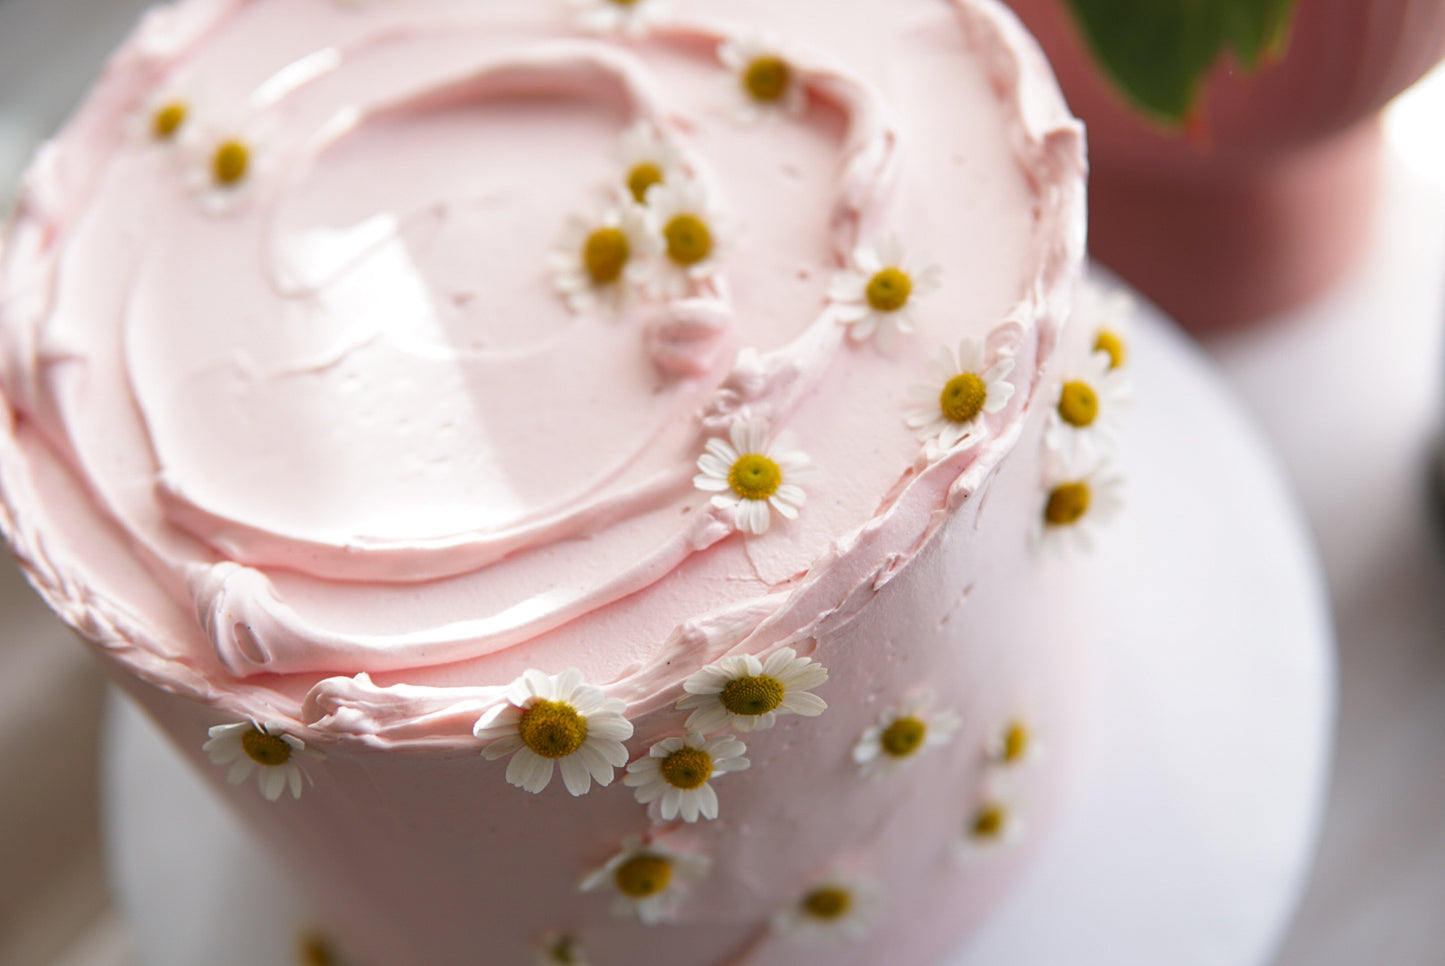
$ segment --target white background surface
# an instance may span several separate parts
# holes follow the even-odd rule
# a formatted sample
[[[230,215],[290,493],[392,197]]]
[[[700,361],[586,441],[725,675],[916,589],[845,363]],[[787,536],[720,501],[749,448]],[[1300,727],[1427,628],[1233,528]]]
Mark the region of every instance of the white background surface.
[[[1441,326],[1445,311],[1445,80],[1438,72],[1432,87],[1394,112],[1386,190],[1367,262],[1316,303],[1265,324],[1247,337],[1215,340],[1210,347],[1284,459],[1316,534],[1331,589],[1338,627],[1341,680],[1337,757],[1322,845],[1306,897],[1275,966],[1438,966],[1445,957],[1445,633],[1445,546],[1430,521],[1432,498],[1423,481],[1443,408]],[[49,625],[28,624],[34,613],[13,614],[7,606],[0,657],[0,713],[8,738],[0,757],[4,818],[72,820],[76,795],[88,794],[85,741],[95,713],[78,709],[75,695],[99,693],[78,647]],[[101,58],[142,4],[137,0],[0,0],[0,199],[37,137],[51,130],[92,77]],[[17,966],[126,963],[124,930],[102,910],[93,859],[78,855],[8,893],[27,904],[0,910],[0,962]],[[50,841],[50,828],[23,826],[0,846],[15,850],[14,839]],[[18,852],[0,852],[0,880],[13,868]],[[0,599],[7,605],[19,591],[7,573]],[[40,771],[14,767],[36,756],[47,763]],[[66,702],[44,701],[46,679]],[[88,920],[93,927],[67,947],[70,935]],[[94,846],[77,824],[78,847]]]

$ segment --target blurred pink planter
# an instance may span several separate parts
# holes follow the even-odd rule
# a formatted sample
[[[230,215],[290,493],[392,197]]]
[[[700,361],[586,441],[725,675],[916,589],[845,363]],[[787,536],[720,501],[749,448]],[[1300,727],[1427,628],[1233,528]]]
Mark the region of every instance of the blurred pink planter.
[[[1158,128],[1131,108],[1098,71],[1061,0],[1008,0],[1039,40],[1052,61],[1070,105],[1087,122],[1091,163],[1090,247],[1093,256],[1117,271],[1184,325],[1199,332],[1243,325],[1312,298],[1350,267],[1371,231],[1380,154],[1378,110],[1445,55],[1445,0],[1301,0],[1286,56],[1250,75],[1222,62],[1207,81],[1201,112],[1208,135],[1200,141]]]

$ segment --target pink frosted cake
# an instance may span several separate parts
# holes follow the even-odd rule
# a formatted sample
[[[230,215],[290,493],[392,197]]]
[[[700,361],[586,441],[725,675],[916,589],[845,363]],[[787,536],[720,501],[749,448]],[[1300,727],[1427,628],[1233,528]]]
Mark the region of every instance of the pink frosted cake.
[[[938,961],[1004,894],[1059,803],[1096,640],[1068,576],[1089,563],[1078,549],[1115,500],[1106,450],[1125,360],[1119,335],[1068,318],[1084,251],[1083,141],[1034,46],[1007,12],[980,0],[350,0],[189,0],[148,17],[26,179],[0,255],[0,381],[10,417],[0,443],[4,528],[31,581],[293,873],[340,944],[379,966],[540,963],[646,966],[917,966]]]

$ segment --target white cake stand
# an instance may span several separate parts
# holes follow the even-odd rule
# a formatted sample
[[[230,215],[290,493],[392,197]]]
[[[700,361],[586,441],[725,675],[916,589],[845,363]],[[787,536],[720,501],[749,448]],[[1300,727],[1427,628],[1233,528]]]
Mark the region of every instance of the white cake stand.
[[[1334,685],[1332,633],[1322,579],[1298,507],[1249,421],[1200,353],[1166,321],[1146,311],[1133,338],[1137,404],[1127,427],[1128,511],[1102,535],[1097,562],[1118,592],[1107,618],[1106,664],[1072,802],[1021,884],[983,929],[943,966],[1053,966],[1066,962],[1120,966],[1262,966],[1270,960],[1300,893],[1319,827],[1331,743]],[[296,962],[296,937],[310,927],[305,909],[282,875],[137,709],[118,697],[110,706],[105,753],[106,835],[116,890],[132,924],[139,961],[152,966],[288,966]]]

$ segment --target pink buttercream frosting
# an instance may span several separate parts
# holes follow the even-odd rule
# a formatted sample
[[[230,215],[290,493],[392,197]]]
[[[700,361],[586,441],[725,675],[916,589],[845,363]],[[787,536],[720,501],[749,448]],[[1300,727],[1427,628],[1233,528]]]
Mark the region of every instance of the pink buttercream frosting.
[[[244,785],[229,794],[291,852],[328,914],[391,964],[456,962],[476,923],[466,903],[505,880],[520,898],[486,928],[492,942],[524,946],[551,918],[638,964],[802,963],[767,927],[782,897],[836,865],[928,909],[944,899],[981,911],[1012,871],[951,886],[904,863],[908,830],[957,826],[983,785],[985,740],[1020,704],[1063,737],[1072,713],[1070,674],[1088,660],[1028,611],[1040,564],[1027,540],[1044,498],[1042,403],[1083,253],[1083,143],[1033,45],[1007,13],[973,0],[848,3],[672,0],[641,31],[590,30],[584,5],[466,0],[193,0],[151,13],[26,178],[0,254],[0,381],[11,419],[0,449],[5,531],[39,591],[89,638],[194,757],[212,723],[275,721],[325,752],[302,799],[270,805]],[[536,798],[502,780],[505,762],[483,762],[473,728],[524,671],[573,669],[622,705],[637,730],[631,757],[681,729],[683,681],[717,660],[785,647],[828,667],[827,714],[748,737],[753,766],[720,784],[721,818],[677,833],[616,785],[574,800],[555,785]],[[697,182],[717,215],[718,263],[675,298],[648,289],[613,313],[570,305],[551,266],[568,221],[620,205],[625,137],[649,129],[678,150],[676,177]],[[711,857],[711,871],[676,911],[697,935],[666,950],[575,886],[630,834],[673,835]],[[752,534],[693,481],[706,446],[744,418],[786,434],[811,464],[799,513]],[[933,353],[968,336],[1013,363],[1009,404],[985,417],[985,441],[944,451],[924,444],[904,420]],[[848,750],[885,706],[926,685],[963,716],[945,796],[931,793],[927,766],[892,787],[860,779]],[[895,236],[941,270],[939,291],[916,299],[912,329],[891,340],[853,338],[831,287],[856,253]],[[803,101],[752,120],[719,49],[756,35],[784,51]],[[249,145],[252,167],[239,187],[209,185],[206,146],[233,136]],[[179,139],[153,137],[146,112],[169,97],[190,107]],[[921,933],[913,953],[925,957],[980,911]],[[364,895],[384,894],[395,923],[366,915]],[[1059,779],[1051,768],[1031,788],[1046,799]],[[459,822],[486,826],[462,846]],[[819,758],[799,765],[800,740]]]

